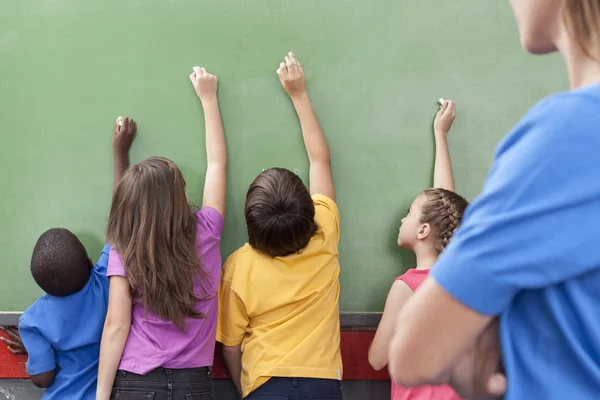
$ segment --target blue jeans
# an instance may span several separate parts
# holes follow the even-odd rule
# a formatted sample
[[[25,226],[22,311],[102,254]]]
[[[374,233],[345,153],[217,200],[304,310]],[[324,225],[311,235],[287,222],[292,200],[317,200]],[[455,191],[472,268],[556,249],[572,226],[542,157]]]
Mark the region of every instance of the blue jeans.
[[[248,395],[245,400],[343,400],[340,381],[328,379],[272,377],[266,383]]]

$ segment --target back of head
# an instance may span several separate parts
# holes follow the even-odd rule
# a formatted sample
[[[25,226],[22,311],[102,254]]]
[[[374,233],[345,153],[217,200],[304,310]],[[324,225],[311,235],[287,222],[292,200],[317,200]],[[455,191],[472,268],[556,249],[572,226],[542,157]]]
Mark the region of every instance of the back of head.
[[[184,179],[177,165],[166,158],[152,157],[129,168],[118,185],[113,196],[107,231],[107,239],[120,254],[133,295],[142,299],[145,307],[149,308],[162,318],[173,322],[183,331],[185,317],[203,318],[193,310],[197,300],[193,290],[194,277],[199,269],[200,263],[195,246],[196,218],[188,204]]]
[[[435,249],[441,252],[446,246],[454,233],[462,221],[465,210],[469,203],[461,196],[452,191],[438,188],[427,189],[423,193],[427,199],[422,207],[421,214],[421,223],[427,223],[432,227],[435,238]]]
[[[47,293],[54,296],[67,296],[76,292],[83,288],[89,279],[91,266],[87,253],[83,245],[75,235],[67,229],[59,228],[53,228],[43,233],[38,240],[34,248],[30,267],[32,275],[37,284]]]
[[[250,186],[247,194],[245,206],[245,213],[249,239],[249,244],[254,248],[272,257],[285,256],[295,253],[307,246],[311,238],[318,231],[314,220],[315,210],[311,195],[299,176],[286,169],[280,168],[273,168],[265,171],[258,176]]]

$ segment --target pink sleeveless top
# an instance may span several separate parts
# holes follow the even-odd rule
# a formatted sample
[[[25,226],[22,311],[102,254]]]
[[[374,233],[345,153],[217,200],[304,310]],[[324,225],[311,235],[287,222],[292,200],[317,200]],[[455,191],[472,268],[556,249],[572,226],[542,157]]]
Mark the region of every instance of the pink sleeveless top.
[[[392,380],[391,400],[464,400],[460,397],[459,397],[449,385],[433,386],[423,386],[415,388],[405,388],[396,384]],[[404,282],[414,291],[426,279],[429,274],[430,270],[422,270],[410,269],[405,273],[396,279]]]

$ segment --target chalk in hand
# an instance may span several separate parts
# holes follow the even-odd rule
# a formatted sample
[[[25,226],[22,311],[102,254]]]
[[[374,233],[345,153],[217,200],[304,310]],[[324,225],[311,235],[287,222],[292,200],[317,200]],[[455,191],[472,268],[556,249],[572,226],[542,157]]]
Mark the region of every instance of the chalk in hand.
[[[443,98],[440,98],[438,101],[440,105],[443,105],[445,101]]]
[[[277,74],[279,75],[281,72],[281,68],[278,68],[276,71]]]
[[[117,121],[120,128],[122,125],[122,118],[124,117],[120,116],[117,118]]]

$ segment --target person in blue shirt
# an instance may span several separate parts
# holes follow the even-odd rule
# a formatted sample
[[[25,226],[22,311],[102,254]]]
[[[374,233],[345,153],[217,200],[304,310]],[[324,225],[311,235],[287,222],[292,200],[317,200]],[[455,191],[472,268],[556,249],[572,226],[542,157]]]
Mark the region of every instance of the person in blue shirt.
[[[26,369],[35,385],[46,389],[42,398],[46,400],[54,399],[87,400],[95,399],[101,336],[107,310],[109,281],[106,275],[110,245],[106,244],[97,263],[93,266],[83,245],[72,232],[61,228],[54,228],[43,233],[35,245],[31,262],[31,273],[37,284],[45,293],[22,314],[19,323],[19,335],[28,354]],[[115,125],[113,137],[113,148],[116,186],[129,164],[128,154],[136,129],[136,123],[128,118],[120,118]],[[13,349],[19,346],[19,342],[13,342]]]
[[[462,225],[435,265],[429,278],[403,308],[390,350],[390,370],[394,381],[406,386],[452,381],[459,366],[477,378],[477,364],[465,365],[462,361],[498,316],[501,351],[505,377],[495,371],[490,378],[505,385],[504,399],[585,400],[600,399],[600,134],[600,6],[597,0],[511,0],[523,46],[529,52],[538,54],[559,51],[567,65],[571,90],[551,96],[532,108],[500,144],[482,193],[467,210]]]

